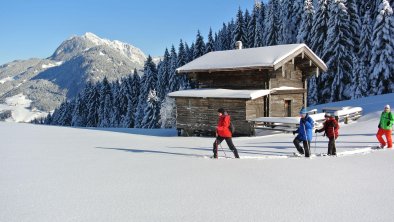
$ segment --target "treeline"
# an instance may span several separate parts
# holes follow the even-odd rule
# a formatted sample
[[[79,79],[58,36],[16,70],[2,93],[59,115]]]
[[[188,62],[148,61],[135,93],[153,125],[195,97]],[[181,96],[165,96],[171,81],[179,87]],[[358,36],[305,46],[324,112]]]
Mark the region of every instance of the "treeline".
[[[235,49],[235,41],[242,41],[245,48],[260,47],[280,44],[305,43],[320,57],[325,61],[329,70],[318,77],[311,78],[308,84],[308,103],[311,105],[393,92],[394,84],[393,74],[394,70],[394,19],[392,7],[394,1],[382,0],[359,1],[353,0],[271,0],[266,4],[262,2],[255,4],[252,11],[238,9],[235,20],[223,24],[222,28],[214,33],[210,29],[206,42],[198,30],[195,41],[189,44],[180,40],[177,51],[173,45],[170,50],[166,49],[163,57],[156,67],[150,56],[145,64],[144,73],[140,79],[136,72],[131,77],[110,83],[106,80],[95,85],[88,83],[85,90],[73,100],[64,102],[54,113],[46,118],[34,121],[47,124],[79,126],[122,127],[139,127],[144,128],[173,127],[175,115],[173,108],[173,101],[165,97],[167,93],[181,89],[194,88],[185,76],[175,74],[175,69],[211,51]],[[80,103],[90,104],[91,109],[84,109]],[[133,84],[139,89],[138,93],[131,90]]]

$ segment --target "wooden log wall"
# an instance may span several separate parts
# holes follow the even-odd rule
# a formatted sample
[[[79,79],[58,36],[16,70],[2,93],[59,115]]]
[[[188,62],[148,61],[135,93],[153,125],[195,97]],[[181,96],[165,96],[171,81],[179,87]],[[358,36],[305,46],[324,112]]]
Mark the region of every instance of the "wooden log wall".
[[[199,88],[214,88],[237,89],[268,89],[269,85],[269,75],[268,70],[262,70],[260,71],[256,70],[254,71],[236,71],[238,72],[230,71],[222,72],[202,73],[194,74],[192,75],[195,80],[198,84]]]
[[[270,78],[271,76],[270,83],[270,89],[277,88],[283,86],[299,88],[304,88],[303,78],[301,70],[292,64],[288,63],[284,65],[285,71],[284,73],[283,73],[282,69],[279,69],[270,73]],[[285,75],[284,77],[283,74]]]
[[[286,115],[285,104],[285,100],[290,100],[291,102],[291,116],[295,117],[299,116],[299,112],[300,110],[303,106],[303,98],[304,94],[303,93],[299,93],[297,94],[274,94],[270,96],[270,117],[285,117]]]
[[[176,127],[183,130],[185,136],[213,136],[215,135],[218,118],[217,110],[222,107],[227,110],[236,129],[235,135],[253,135],[254,130],[251,124],[246,121],[246,101],[242,99],[230,99],[208,98],[205,99],[201,98],[181,98],[176,98],[177,112],[177,122]]]

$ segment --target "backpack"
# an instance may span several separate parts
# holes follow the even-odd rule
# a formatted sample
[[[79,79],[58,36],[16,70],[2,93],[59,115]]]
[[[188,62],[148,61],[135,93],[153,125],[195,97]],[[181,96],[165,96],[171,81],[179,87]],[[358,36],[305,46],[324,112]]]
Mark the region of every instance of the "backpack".
[[[232,134],[235,132],[235,126],[231,123],[233,122],[230,122],[229,129]]]

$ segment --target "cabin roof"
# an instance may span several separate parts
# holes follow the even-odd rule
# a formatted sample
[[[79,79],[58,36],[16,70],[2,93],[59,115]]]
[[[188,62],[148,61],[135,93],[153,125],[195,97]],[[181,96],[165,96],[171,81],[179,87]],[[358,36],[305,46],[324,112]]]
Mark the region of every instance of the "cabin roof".
[[[210,52],[192,61],[177,69],[178,73],[204,72],[219,71],[226,71],[230,70],[232,71],[250,69],[272,69],[276,70],[296,57],[300,55],[304,58],[305,56],[309,58],[312,63],[321,70],[326,71],[328,66],[305,44],[289,44],[287,45],[280,45],[263,47],[242,49]]]
[[[173,97],[183,97],[204,98],[223,98],[242,99],[251,100],[259,98],[270,94],[276,92],[284,90],[298,90],[298,88],[288,87],[281,87],[279,88],[275,88],[271,90],[242,90],[220,89],[195,89],[185,90],[173,92],[168,94],[168,96]]]

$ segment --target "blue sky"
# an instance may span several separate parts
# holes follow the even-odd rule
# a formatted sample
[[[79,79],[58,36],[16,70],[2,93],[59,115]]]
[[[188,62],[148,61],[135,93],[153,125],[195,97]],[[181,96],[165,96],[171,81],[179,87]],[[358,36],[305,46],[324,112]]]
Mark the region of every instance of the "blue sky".
[[[63,41],[74,35],[82,35],[86,32],[92,32],[102,38],[113,40],[119,40],[133,45],[143,50],[145,54],[150,54],[155,56],[163,54],[166,47],[170,48],[173,43],[177,47],[181,38],[189,43],[195,40],[196,32],[200,30],[205,40],[211,26],[214,32],[221,28],[223,22],[227,22],[234,18],[238,8],[251,10],[255,0],[202,0],[194,1],[168,0],[164,1],[148,0],[64,0],[11,0],[1,2],[0,25],[1,29],[0,40],[0,65],[17,59],[42,58],[49,57]]]

